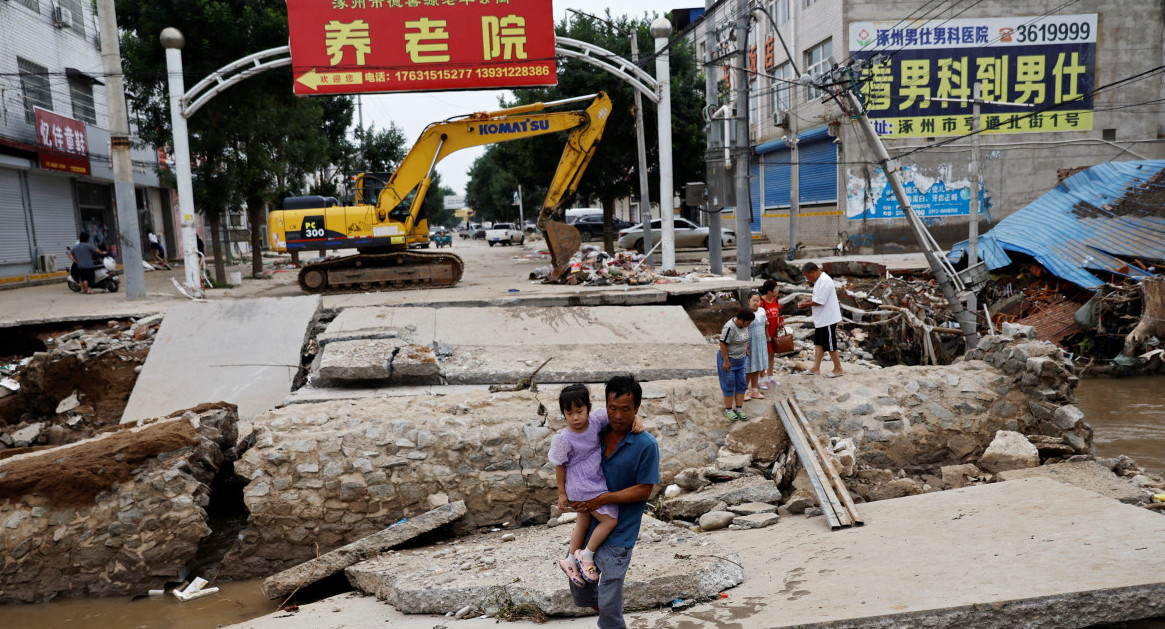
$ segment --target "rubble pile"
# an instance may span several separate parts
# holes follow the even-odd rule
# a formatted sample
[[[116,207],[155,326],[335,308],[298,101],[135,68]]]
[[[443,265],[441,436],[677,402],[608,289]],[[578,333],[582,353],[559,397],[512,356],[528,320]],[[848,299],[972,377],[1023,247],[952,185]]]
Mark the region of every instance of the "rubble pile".
[[[686,282],[699,281],[699,275],[695,272],[684,275],[671,275],[656,273],[653,267],[646,263],[646,255],[628,251],[619,251],[613,256],[594,245],[585,245],[571,257],[569,271],[558,281],[570,285],[604,286],[613,285],[642,285],[659,283]],[[552,269],[548,265],[538,268],[530,274],[529,280],[543,280],[548,278]]]
[[[0,366],[0,450],[45,445],[58,445],[90,437],[103,427],[117,424],[163,317],[159,314],[128,322],[111,321],[102,328],[81,329],[43,339],[46,350]]]
[[[166,581],[178,578],[181,567],[195,557],[199,542],[211,532],[205,507],[209,503],[210,485],[221,465],[234,455],[237,415],[233,405],[199,408],[141,425],[128,424],[76,443],[18,454],[0,461],[0,603],[44,601],[59,597],[124,595],[161,587]]]

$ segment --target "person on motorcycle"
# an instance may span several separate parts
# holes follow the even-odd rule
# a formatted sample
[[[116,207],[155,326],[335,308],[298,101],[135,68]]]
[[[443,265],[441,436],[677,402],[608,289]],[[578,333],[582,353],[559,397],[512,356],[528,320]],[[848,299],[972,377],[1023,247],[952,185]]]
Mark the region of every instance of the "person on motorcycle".
[[[96,248],[89,243],[90,236],[86,231],[79,235],[79,242],[71,248],[70,255],[77,264],[77,275],[80,280],[82,294],[93,294],[90,284],[95,280],[95,269],[101,256],[108,255],[105,251]]]

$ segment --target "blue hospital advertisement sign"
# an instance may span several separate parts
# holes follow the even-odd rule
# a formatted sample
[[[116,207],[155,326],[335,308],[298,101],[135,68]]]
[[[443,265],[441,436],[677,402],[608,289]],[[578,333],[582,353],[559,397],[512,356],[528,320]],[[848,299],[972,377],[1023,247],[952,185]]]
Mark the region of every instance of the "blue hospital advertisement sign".
[[[951,180],[945,176],[931,177],[925,176],[914,166],[904,166],[900,173],[904,187],[912,207],[918,216],[930,218],[970,215],[970,180]],[[874,168],[871,180],[850,174],[847,189],[847,218],[852,220],[905,218],[889,182],[880,168]],[[991,207],[990,197],[986,192],[985,187],[980,187],[980,211],[987,214]]]
[[[861,95],[878,134],[887,137],[928,137],[962,135],[972,131],[972,106],[968,103],[942,102],[931,99],[971,99],[974,82],[980,82],[981,100],[1029,104],[1035,108],[988,104],[981,106],[981,127],[984,133],[1005,133],[1092,130],[1098,16],[1094,14],[1001,18],[975,18],[921,21],[854,22],[849,25],[849,48],[856,59],[869,59],[881,54],[883,61],[865,69],[861,77]]]

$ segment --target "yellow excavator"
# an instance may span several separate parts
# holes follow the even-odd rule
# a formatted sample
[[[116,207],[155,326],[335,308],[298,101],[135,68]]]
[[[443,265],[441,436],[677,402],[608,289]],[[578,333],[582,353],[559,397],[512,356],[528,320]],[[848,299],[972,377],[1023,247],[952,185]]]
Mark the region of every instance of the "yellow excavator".
[[[320,197],[292,197],[284,201],[284,209],[271,212],[268,219],[269,245],[277,252],[356,248],[356,255],[325,258],[302,265],[297,280],[304,292],[313,293],[380,287],[390,289],[454,286],[460,279],[464,268],[461,258],[449,252],[409,251],[410,245],[428,243],[428,221],[421,208],[436,164],[451,153],[464,148],[569,131],[568,140],[538,217],[538,226],[544,235],[552,260],[552,280],[560,276],[569,265],[569,259],[582,243],[577,230],[561,221],[563,199],[575,191],[601,137],[612,103],[605,93],[472,114],[429,125],[396,170],[381,184],[368,174],[356,177],[356,203],[346,207]],[[590,100],[586,109],[548,112],[546,108]]]

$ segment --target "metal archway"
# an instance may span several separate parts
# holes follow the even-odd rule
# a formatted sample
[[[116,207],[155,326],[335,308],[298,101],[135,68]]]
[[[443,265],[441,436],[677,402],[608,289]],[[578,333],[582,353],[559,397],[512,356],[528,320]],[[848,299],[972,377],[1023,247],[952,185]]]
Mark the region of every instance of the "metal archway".
[[[182,96],[182,116],[188,119],[209,101],[230,87],[244,80],[270,69],[291,65],[290,46],[281,46],[249,55],[220,68],[206,77]],[[606,71],[627,83],[655,104],[659,102],[659,84],[657,80],[637,65],[598,46],[570,38],[558,37],[555,51],[557,55],[577,59]]]

